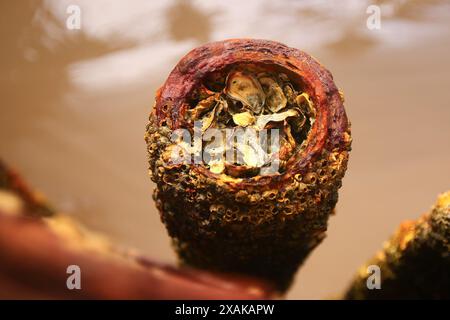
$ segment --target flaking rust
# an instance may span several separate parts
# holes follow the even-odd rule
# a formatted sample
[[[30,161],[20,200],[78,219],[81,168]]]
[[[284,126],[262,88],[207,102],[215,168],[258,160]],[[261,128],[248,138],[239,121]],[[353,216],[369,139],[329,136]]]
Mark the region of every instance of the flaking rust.
[[[329,215],[333,212],[346,168],[351,144],[350,129],[340,93],[334,83],[330,72],[305,52],[271,41],[246,39],[234,39],[204,45],[191,51],[175,67],[162,87],[157,91],[155,104],[150,116],[146,137],[148,147],[150,176],[155,183],[154,200],[182,263],[201,268],[252,275],[272,280],[282,293],[288,288],[298,267],[325,236]],[[260,158],[256,146],[233,143],[227,147],[242,157],[242,163],[223,161],[176,163],[167,161],[174,147],[171,135],[177,129],[186,128],[194,135],[194,121],[202,121],[202,133],[211,128],[235,130],[242,128],[266,129],[277,128],[281,131],[279,153]],[[263,169],[273,161],[275,155],[279,157],[279,168],[275,173],[263,174]]]
[[[390,240],[386,242],[383,249],[373,258],[362,267],[345,293],[344,298],[351,299],[450,299],[450,190],[439,197],[431,211],[415,221],[408,221],[404,222]],[[375,265],[380,268],[381,282],[381,289],[368,289],[367,280],[370,275],[367,271],[368,265]]]

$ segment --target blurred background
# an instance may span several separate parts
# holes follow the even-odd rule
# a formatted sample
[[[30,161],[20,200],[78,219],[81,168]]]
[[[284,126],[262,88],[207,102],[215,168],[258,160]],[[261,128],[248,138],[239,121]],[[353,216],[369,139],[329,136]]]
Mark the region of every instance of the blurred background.
[[[169,239],[151,198],[153,185],[148,176],[144,131],[155,93],[180,58],[191,49],[206,42],[229,38],[248,37],[275,40],[306,51],[332,71],[337,85],[345,92],[347,113],[351,121],[354,140],[349,166],[341,191],[336,215],[330,219],[328,237],[313,253],[298,274],[294,285],[287,295],[288,299],[313,299],[330,297],[342,291],[359,266],[377,251],[402,220],[417,218],[429,208],[438,194],[450,188],[450,1],[366,1],[362,0],[330,1],[261,0],[195,1],[181,0],[159,1],[135,0],[22,0],[18,1],[1,1],[0,102],[0,157],[18,170],[62,211],[75,217],[91,228],[102,232],[124,245],[136,247],[149,256],[164,262],[175,262]],[[381,13],[381,29],[370,30],[365,23],[372,13],[365,12],[370,4],[378,5]],[[72,4],[80,7],[81,29],[67,29],[66,21],[70,15],[66,9]]]

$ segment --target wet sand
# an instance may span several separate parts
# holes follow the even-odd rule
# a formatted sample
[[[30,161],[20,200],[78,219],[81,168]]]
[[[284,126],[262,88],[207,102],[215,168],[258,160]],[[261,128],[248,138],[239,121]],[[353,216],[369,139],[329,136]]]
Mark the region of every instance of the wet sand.
[[[45,6],[36,1],[22,1],[18,4],[3,4],[1,66],[0,157],[17,168],[61,209],[125,245],[131,245],[162,261],[175,261],[165,229],[162,225],[151,197],[153,186],[147,175],[146,148],[143,138],[148,115],[152,105],[155,91],[179,58],[188,50],[204,42],[219,39],[220,13],[205,13],[180,1],[164,12],[167,16],[167,42],[151,40],[154,34],[144,41],[123,37],[109,41],[80,32],[67,35],[62,31],[62,38],[50,46],[41,40],[46,30],[33,19],[36,10]],[[398,34],[398,45],[386,44],[353,32],[352,26],[338,41],[325,41],[319,44],[306,43],[306,49],[332,71],[337,84],[345,92],[347,112],[351,121],[354,140],[349,166],[341,191],[336,215],[330,219],[328,237],[311,256],[300,271],[288,298],[324,298],[340,292],[360,265],[377,250],[402,220],[416,218],[428,209],[438,194],[450,188],[450,111],[449,104],[450,38],[446,33],[432,32],[419,41],[407,42]],[[265,38],[282,41],[299,48],[305,47],[291,36],[284,37],[275,30]],[[52,21],[57,27],[61,22],[44,10],[45,21]],[[264,36],[259,32],[245,29],[241,36]],[[423,22],[424,29],[435,23],[435,19]],[[180,13],[187,10],[195,10],[188,18]],[[399,19],[412,15],[400,12]],[[240,34],[238,30],[229,33],[231,37]],[[355,22],[357,26],[365,21],[358,18]],[[386,34],[394,39],[396,34]]]

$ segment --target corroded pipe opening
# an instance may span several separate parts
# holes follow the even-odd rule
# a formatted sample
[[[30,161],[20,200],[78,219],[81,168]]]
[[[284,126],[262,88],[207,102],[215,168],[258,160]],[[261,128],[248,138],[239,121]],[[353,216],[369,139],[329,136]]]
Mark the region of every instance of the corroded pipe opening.
[[[349,123],[344,110],[342,97],[329,72],[305,52],[271,41],[244,39],[234,39],[205,45],[195,49],[182,58],[157,93],[154,107],[151,113],[146,138],[149,153],[150,175],[157,185],[154,199],[182,262],[202,268],[257,275],[273,281],[282,292],[287,288],[295,272],[311,250],[324,238],[328,219],[337,201],[337,193],[345,172],[351,143]],[[244,141],[225,135],[211,134],[210,130],[234,134],[238,131],[256,132]],[[276,135],[279,141],[259,151],[257,142],[272,141]],[[183,155],[186,150],[190,151],[186,161],[176,162],[173,155]],[[192,140],[185,140],[173,135],[181,130]]]

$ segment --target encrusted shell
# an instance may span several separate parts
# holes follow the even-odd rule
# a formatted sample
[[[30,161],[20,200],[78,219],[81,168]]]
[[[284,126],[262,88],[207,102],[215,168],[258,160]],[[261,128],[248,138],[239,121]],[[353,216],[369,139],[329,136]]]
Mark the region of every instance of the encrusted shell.
[[[260,129],[261,130],[270,122],[279,122],[283,121],[288,118],[298,116],[299,112],[294,109],[290,109],[286,111],[281,113],[280,113],[264,115],[259,116],[256,121],[256,128]]]
[[[255,118],[249,111],[245,111],[245,112],[234,114],[232,118],[234,123],[239,126],[246,127],[253,124],[255,122]]]
[[[283,92],[283,91],[276,81],[269,77],[262,77],[258,79],[263,88],[266,95],[265,105],[270,111],[274,113],[279,111],[286,107],[287,99]]]
[[[262,110],[266,97],[259,81],[253,76],[249,74],[239,71],[232,71],[228,76],[226,80],[226,86],[224,90],[227,95],[232,98],[241,102],[245,106],[249,107],[255,114],[260,114]]]

